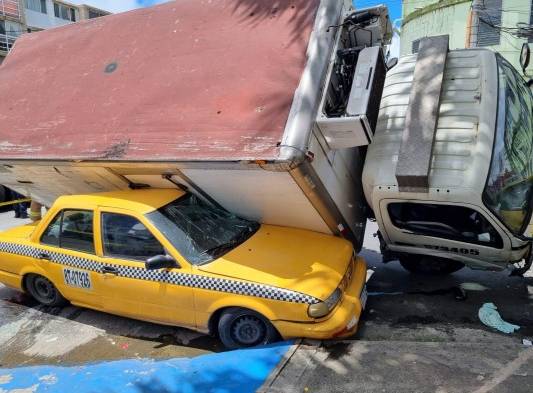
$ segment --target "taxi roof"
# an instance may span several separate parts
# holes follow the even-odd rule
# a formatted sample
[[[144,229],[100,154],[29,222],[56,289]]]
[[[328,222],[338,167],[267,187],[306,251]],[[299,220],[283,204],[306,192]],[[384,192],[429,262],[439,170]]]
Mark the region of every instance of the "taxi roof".
[[[185,192],[177,189],[141,189],[137,190],[127,190],[81,195],[73,195],[63,196],[57,199],[54,206],[61,208],[76,208],[83,209],[101,207],[106,207],[131,210],[142,214],[146,214],[155,210],[177,199],[185,194]]]

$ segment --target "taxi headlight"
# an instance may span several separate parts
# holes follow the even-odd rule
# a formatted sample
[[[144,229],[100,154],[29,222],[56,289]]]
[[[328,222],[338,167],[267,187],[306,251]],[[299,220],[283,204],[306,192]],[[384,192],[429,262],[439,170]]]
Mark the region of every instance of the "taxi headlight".
[[[340,288],[337,288],[325,301],[310,305],[308,309],[308,313],[310,317],[317,318],[323,317],[330,313],[333,308],[337,305],[341,298],[342,292]]]

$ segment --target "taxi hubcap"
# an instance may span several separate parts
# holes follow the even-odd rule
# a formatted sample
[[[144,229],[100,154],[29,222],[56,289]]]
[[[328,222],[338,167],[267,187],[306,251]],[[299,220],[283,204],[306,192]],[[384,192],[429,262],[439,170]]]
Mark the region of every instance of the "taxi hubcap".
[[[246,316],[238,318],[234,323],[232,331],[234,339],[238,342],[245,345],[254,345],[259,343],[263,340],[265,332],[265,328],[263,323],[258,318],[250,316]]]
[[[50,300],[54,298],[55,292],[54,288],[50,281],[44,278],[40,277],[36,278],[33,285],[35,290],[36,294],[46,300]]]

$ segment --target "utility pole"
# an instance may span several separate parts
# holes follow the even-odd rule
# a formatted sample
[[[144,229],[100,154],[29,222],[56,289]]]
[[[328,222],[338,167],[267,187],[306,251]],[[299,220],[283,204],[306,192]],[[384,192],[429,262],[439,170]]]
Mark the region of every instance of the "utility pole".
[[[473,0],[469,16],[469,26],[467,29],[468,38],[467,36],[468,48],[472,48],[477,47],[479,27],[479,10],[483,4],[483,0]]]

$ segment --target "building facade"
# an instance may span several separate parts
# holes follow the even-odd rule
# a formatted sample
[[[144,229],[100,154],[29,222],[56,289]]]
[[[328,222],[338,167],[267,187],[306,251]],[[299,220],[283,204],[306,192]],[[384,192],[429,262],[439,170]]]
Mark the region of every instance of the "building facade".
[[[3,60],[3,59],[11,49],[16,39],[26,31],[26,27],[22,0],[0,0],[0,64]]]
[[[533,0],[403,0],[403,15],[400,50],[401,56],[417,52],[420,39],[426,36],[445,34],[450,35],[450,48],[486,47],[500,53],[519,70],[519,56],[523,42],[533,42]],[[533,66],[531,63],[527,71],[530,76],[533,71]]]
[[[77,5],[59,0],[0,0],[0,64],[12,47],[17,38],[22,34],[46,29],[73,23],[83,20],[104,16],[111,13],[88,5]]]
[[[32,31],[41,30],[76,22],[82,20],[95,18],[109,14],[109,12],[86,5],[76,5],[60,0],[24,0],[24,8],[25,17],[28,28]]]

